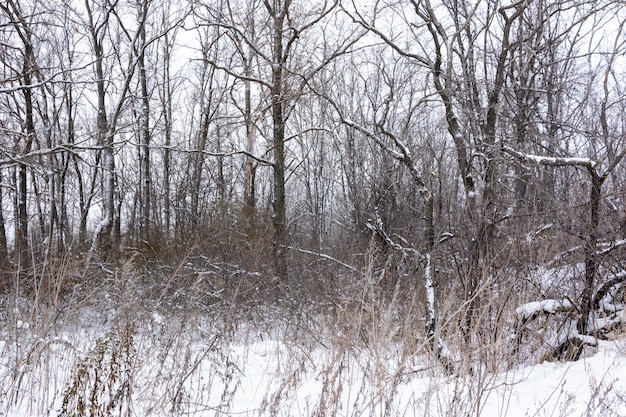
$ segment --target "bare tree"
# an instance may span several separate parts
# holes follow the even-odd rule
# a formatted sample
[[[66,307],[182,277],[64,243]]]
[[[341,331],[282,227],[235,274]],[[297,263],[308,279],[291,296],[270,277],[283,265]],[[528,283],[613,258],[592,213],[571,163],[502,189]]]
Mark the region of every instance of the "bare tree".
[[[385,52],[384,48],[373,48],[369,51],[361,51],[359,59],[351,59],[341,63],[343,73],[329,72],[319,92],[332,105],[342,124],[352,132],[375,146],[399,165],[393,165],[394,172],[400,169],[408,174],[407,184],[403,184],[400,176],[395,178],[393,187],[400,188],[398,197],[411,207],[409,213],[404,212],[403,219],[394,226],[389,220],[395,213],[384,213],[386,203],[384,196],[378,195],[373,198],[372,214],[366,225],[382,242],[385,247],[400,255],[421,265],[421,277],[419,281],[424,290],[425,298],[425,332],[429,347],[448,372],[454,372],[454,367],[447,351],[446,344],[438,329],[438,317],[436,311],[435,272],[438,245],[450,234],[441,231],[435,212],[436,188],[432,182],[438,169],[432,161],[434,148],[438,145],[434,135],[435,129],[425,127],[432,112],[427,109],[427,96],[413,70],[406,62]],[[384,169],[385,161],[379,166],[374,165],[370,156],[369,171]],[[353,179],[355,188],[364,187],[364,181]],[[354,98],[357,104],[352,109],[349,104]],[[348,141],[348,150],[355,145]],[[389,190],[380,190],[377,194],[383,194]],[[353,91],[358,91],[358,95],[352,98]],[[396,204],[392,211],[400,211]],[[348,178],[355,175],[346,172]]]
[[[164,230],[164,237],[169,238],[172,227],[172,216],[171,193],[173,180],[172,179],[172,156],[173,134],[175,119],[173,102],[175,98],[173,91],[177,85],[176,77],[172,72],[172,62],[177,36],[177,32],[179,25],[171,21],[172,17],[170,14],[171,5],[164,7],[161,11],[161,25],[162,29],[169,28],[173,30],[163,30],[163,35],[160,39],[160,55],[157,51],[158,60],[162,63],[160,70],[162,72],[158,75],[159,81],[156,86],[158,92],[161,110],[162,119],[163,143],[163,173],[162,171],[163,184],[161,200],[163,213],[161,226]]]
[[[606,190],[607,179],[614,183],[620,176],[626,151],[617,150],[623,145],[621,129],[618,125],[619,82],[615,79],[615,58],[623,53],[623,22],[612,27],[611,35],[599,40],[580,29],[579,25],[592,18],[600,28],[615,20],[612,7],[619,7],[610,1],[601,8],[586,3],[578,9],[577,20],[562,20],[568,22],[565,28],[553,27],[549,20],[556,12],[548,5],[533,9],[543,29],[537,33],[535,68],[515,68],[519,75],[515,79],[513,92],[516,104],[513,108],[517,111],[516,131],[527,134],[527,141],[505,141],[504,151],[523,163],[523,171],[533,166],[549,167],[553,180],[545,185],[550,196],[552,210],[558,209],[569,218],[553,220],[541,228],[548,228],[558,222],[564,232],[583,243],[572,247],[568,242],[550,263],[556,263],[569,255],[581,260],[584,266],[577,294],[568,295],[572,301],[567,306],[567,311],[577,311],[574,329],[562,336],[548,355],[552,357],[579,358],[584,344],[596,344],[592,336],[603,337],[621,323],[612,319],[605,323],[598,322],[597,316],[602,300],[621,278],[623,266],[608,254],[619,251],[621,244],[620,231],[613,226],[619,222],[619,214],[610,221],[611,213],[619,213],[619,200],[608,197],[619,190],[619,185],[611,191]],[[555,315],[559,309],[551,310],[552,305],[544,300],[534,304],[526,304],[518,309],[518,314],[524,323],[541,315]],[[518,82],[522,79],[538,83],[536,87]],[[524,119],[532,129],[520,126]],[[578,74],[586,74],[586,81],[581,81]],[[574,218],[576,210],[580,211],[580,219]],[[529,175],[523,182],[533,181]],[[562,190],[558,190],[557,181],[561,183]],[[565,206],[560,208],[556,207],[557,202]],[[580,205],[580,199],[588,202]],[[580,173],[578,178],[571,173]],[[572,277],[571,282],[579,281]]]
[[[336,57],[347,51],[354,41],[351,32],[318,55],[314,53],[319,44],[316,29],[336,10],[337,2],[318,2],[299,8],[290,0],[264,0],[259,2],[253,1],[243,7],[248,13],[257,12],[255,16],[249,14],[244,16],[239,13],[239,6],[235,1],[227,2],[219,9],[208,9],[201,23],[220,27],[233,42],[233,47],[243,59],[238,65],[216,59],[210,62],[213,66],[244,82],[250,82],[263,91],[260,96],[267,101],[272,127],[269,136],[269,148],[273,157],[271,162],[273,182],[272,214],[273,230],[272,245],[276,277],[283,278],[287,276],[286,254],[287,240],[286,224],[287,220],[286,191],[287,154],[286,150],[287,134],[287,124],[299,97],[306,93],[308,84],[318,72]],[[252,171],[248,175],[249,198],[251,198]],[[250,66],[250,56],[259,61],[253,70]],[[251,28],[251,21],[259,26]],[[248,119],[247,128],[250,133],[250,124]],[[253,167],[248,165],[248,172]]]
[[[103,212],[102,219],[96,229],[92,247],[90,253],[97,251],[105,258],[115,258],[119,249],[119,214],[115,216],[119,206],[116,207],[116,174],[115,151],[115,137],[118,131],[118,122],[123,112],[125,103],[134,74],[138,66],[137,46],[143,32],[144,20],[139,21],[135,29],[132,33],[125,27],[118,10],[119,4],[112,4],[105,3],[99,4],[86,0],[85,5],[87,16],[86,26],[91,39],[91,45],[94,57],[94,72],[97,91],[97,141],[102,153],[101,159],[103,180],[102,185],[102,200]],[[110,113],[107,109],[107,80],[105,76],[105,51],[114,21],[118,25],[117,29],[121,32],[120,38],[128,40],[126,63],[122,63],[124,58],[119,55],[118,60],[122,66],[122,79]]]
[[[140,180],[140,240],[149,240],[150,236],[151,220],[151,163],[150,152],[151,140],[150,117],[150,94],[148,88],[148,77],[146,67],[146,50],[148,46],[146,39],[146,22],[148,18],[149,8],[150,1],[140,1],[137,5],[138,35],[137,52],[138,58],[137,58],[141,103],[140,130],[139,162]]]
[[[428,0],[411,2],[411,10],[420,23],[415,26],[407,22],[408,35],[398,36],[389,28],[379,25],[376,18],[382,10],[382,4],[370,10],[370,14],[355,5],[348,11],[356,22],[375,34],[397,53],[411,62],[418,68],[427,69],[425,75],[431,81],[432,91],[439,97],[449,136],[454,143],[458,171],[465,193],[464,227],[467,231],[466,251],[468,260],[460,276],[468,306],[464,329],[468,332],[480,300],[479,288],[488,276],[493,257],[491,242],[499,214],[495,199],[497,160],[494,148],[496,141],[502,94],[505,84],[511,48],[511,35],[529,2],[523,1],[507,4],[492,2],[471,4],[454,2],[435,6]],[[404,19],[408,10],[397,4],[398,17]],[[488,49],[481,50],[479,45],[487,45]],[[425,36],[429,41],[423,42]]]
[[[23,9],[22,5],[18,2],[12,0],[0,6],[3,13],[8,19],[22,45],[21,54],[21,68],[17,77],[20,83],[20,88],[23,98],[24,111],[23,116],[23,142],[18,151],[23,154],[27,154],[31,151],[36,140],[35,117],[35,111],[33,105],[33,89],[34,74],[37,66],[32,35],[33,32],[29,21],[31,17],[28,10]],[[29,222],[28,205],[28,181],[27,177],[28,167],[27,163],[18,163],[17,196],[17,218],[15,234],[18,259],[18,263],[28,264],[30,260],[28,249]]]
[[[9,263],[9,256],[7,238],[5,224],[5,217],[3,203],[3,196],[4,194],[3,189],[5,186],[3,183],[2,169],[0,169],[0,268],[6,267]]]

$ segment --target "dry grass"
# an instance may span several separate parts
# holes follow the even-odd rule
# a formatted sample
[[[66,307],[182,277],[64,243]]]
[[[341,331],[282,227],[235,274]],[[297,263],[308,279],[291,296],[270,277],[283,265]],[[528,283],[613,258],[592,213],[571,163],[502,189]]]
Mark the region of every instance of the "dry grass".
[[[115,416],[215,416],[222,415],[263,416],[348,416],[479,415],[488,400],[499,397],[502,416],[506,413],[513,388],[521,377],[506,374],[522,360],[507,338],[513,331],[514,305],[495,279],[479,289],[483,305],[474,320],[474,328],[469,337],[462,327],[466,305],[457,298],[453,284],[439,285],[439,334],[446,342],[455,373],[448,376],[430,349],[430,341],[424,338],[424,303],[418,272],[372,250],[363,257],[365,267],[357,273],[329,262],[321,263],[305,254],[294,262],[305,273],[297,278],[310,281],[305,285],[295,280],[277,285],[270,276],[242,265],[192,253],[169,267],[137,253],[117,268],[95,264],[82,282],[80,264],[68,261],[19,278],[18,284],[38,276],[31,288],[16,286],[1,298],[0,355],[0,415]],[[594,394],[587,415],[611,415],[611,401],[621,401],[611,381],[597,381],[592,388]],[[571,411],[564,391],[560,409],[544,415],[559,415]]]

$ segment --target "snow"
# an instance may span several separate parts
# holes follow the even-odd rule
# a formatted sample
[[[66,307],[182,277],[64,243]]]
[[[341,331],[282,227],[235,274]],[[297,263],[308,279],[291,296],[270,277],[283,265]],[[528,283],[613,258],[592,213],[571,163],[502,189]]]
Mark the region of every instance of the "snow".
[[[595,165],[593,161],[588,158],[575,158],[577,157],[564,158],[548,157],[536,155],[529,154],[525,154],[526,159],[537,164],[556,165],[588,165],[592,166]]]
[[[558,312],[571,310],[574,308],[572,302],[568,300],[545,299],[545,300],[530,302],[522,305],[516,309],[516,314],[524,320],[541,313],[552,314]]]
[[[619,311],[614,313],[607,317],[599,317],[595,318],[594,322],[592,323],[595,329],[610,329],[611,327],[626,324],[626,309],[622,309]]]
[[[259,337],[248,340],[221,340],[214,346],[209,340],[218,340],[218,334],[196,341],[173,340],[164,351],[157,347],[162,334],[150,334],[144,329],[145,334],[137,333],[135,345],[139,356],[134,363],[132,409],[134,415],[185,415],[203,417],[222,415],[255,416],[309,416],[325,412],[329,415],[453,416],[460,415],[516,417],[529,416],[626,415],[626,341],[600,342],[594,353],[576,362],[539,364],[532,366],[520,366],[495,374],[480,369],[473,375],[446,376],[439,368],[431,366],[415,372],[418,367],[405,366],[394,343],[383,340],[379,345],[366,348],[313,344]],[[47,344],[53,351],[47,357],[38,351],[41,368],[49,371],[42,383],[37,383],[35,363],[31,365],[22,384],[21,399],[10,404],[0,394],[0,415],[9,417],[59,415],[63,392],[74,374],[68,360],[76,358],[65,345],[76,347],[87,339],[83,333],[63,336],[64,343]],[[0,379],[2,391],[13,387],[8,370],[11,364],[6,360],[15,346],[0,339]],[[561,308],[563,304],[554,300],[541,308]],[[167,318],[159,315],[163,325],[167,324]],[[416,356],[412,361],[423,362],[423,358]],[[615,414],[607,413],[609,405]]]
[[[425,256],[426,261],[426,265],[424,269],[425,278],[426,300],[427,312],[428,316],[426,321],[434,325],[436,315],[434,310],[435,304],[435,296],[432,275],[431,257],[430,253],[426,253]]]
[[[152,313],[152,321],[157,324],[161,325],[164,321],[164,317],[156,311]]]
[[[597,254],[600,255],[604,255],[608,253],[609,253],[616,248],[621,246],[626,245],[626,239],[620,239],[615,241],[607,242],[603,242],[597,245],[603,250],[598,251]]]
[[[600,401],[603,391],[611,386],[618,392],[624,394],[626,387],[626,383],[621,379],[625,368],[626,362],[623,357],[618,355],[607,345],[603,345],[595,355],[577,362],[563,363],[546,363],[529,368],[520,368],[510,374],[510,380],[513,384],[511,388],[509,409],[506,416],[514,416],[535,415],[539,411],[538,415],[608,415],[599,410],[594,410],[594,401]],[[626,408],[621,404],[619,415],[624,415]],[[496,401],[490,399],[490,407],[494,406]],[[588,408],[596,413],[585,414]],[[485,415],[498,415],[494,407],[494,413]]]
[[[503,147],[503,150],[513,156],[521,160],[543,165],[564,166],[584,166],[595,167],[597,162],[588,158],[572,157],[549,157],[531,154],[528,154],[520,152],[508,147]]]
[[[18,320],[16,323],[16,328],[19,329],[27,329],[30,327],[30,323],[22,321],[23,320]]]

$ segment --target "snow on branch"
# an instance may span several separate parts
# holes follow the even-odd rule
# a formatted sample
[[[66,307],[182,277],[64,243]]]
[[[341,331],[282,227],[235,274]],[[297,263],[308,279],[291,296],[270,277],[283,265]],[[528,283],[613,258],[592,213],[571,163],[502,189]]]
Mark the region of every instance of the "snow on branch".
[[[602,243],[598,245],[600,248],[604,248],[595,253],[598,255],[605,255],[609,253],[619,247],[626,245],[626,239],[621,239],[619,240]]]
[[[530,302],[522,305],[516,309],[516,314],[524,323],[536,317],[541,314],[553,314],[561,312],[573,311],[575,308],[571,301],[566,299],[561,300],[553,299],[546,299],[546,300]]]
[[[540,226],[534,230],[532,230],[526,234],[525,240],[527,243],[531,243],[536,237],[540,235],[544,232],[550,229],[554,226],[554,223],[549,223]]]
[[[600,242],[596,244],[596,248],[598,249],[595,253],[596,256],[603,256],[608,254],[617,248],[626,245],[626,239],[622,239],[618,240],[605,242]],[[584,250],[586,246],[584,245],[577,245],[558,253],[549,261],[548,265],[551,266],[561,261],[570,255],[578,251]]]
[[[589,158],[565,157],[548,157],[537,155],[523,153],[505,146],[501,150],[525,162],[531,162],[540,165],[563,166],[580,166],[593,168],[596,166],[597,162]]]
[[[315,256],[332,261],[342,266],[347,269],[357,273],[360,273],[359,269],[327,254],[311,251],[304,249],[292,246],[286,246],[287,249],[298,251],[298,252]]]
[[[39,88],[47,84],[71,84],[71,82],[64,79],[57,79],[61,75],[65,75],[75,71],[81,70],[89,67],[95,63],[93,61],[75,68],[61,70],[54,73],[43,80],[35,83],[25,84],[21,84],[9,87],[0,88],[0,94],[10,94],[24,90]],[[21,74],[12,79],[6,79],[2,80],[2,84],[7,84],[11,82],[15,82],[22,78]]]
[[[578,251],[583,250],[585,246],[583,245],[577,245],[560,252],[556,254],[548,264],[548,266],[552,266],[560,262],[568,256]]]
[[[236,150],[238,151],[226,152],[221,152],[199,151],[202,153],[209,156],[218,157],[229,157],[237,155],[244,155],[253,159],[263,165],[271,166],[274,163],[266,159],[258,156],[250,152],[243,150]],[[193,150],[189,152],[194,152]]]
[[[335,109],[337,110],[342,123],[369,138],[373,140],[383,149],[390,154],[393,158],[401,161],[404,157],[401,152],[397,151],[390,147],[374,132],[356,123],[349,118],[345,118],[339,110],[337,105],[335,105]],[[335,102],[331,102],[332,105]]]
[[[51,154],[63,152],[73,152],[73,147],[70,145],[61,145],[55,147],[32,151],[24,154],[18,155],[8,155],[7,157],[0,159],[0,167],[8,165],[21,164],[27,164],[30,160],[35,159],[42,156],[46,156]]]
[[[422,259],[420,252],[413,248],[408,247],[404,247],[393,240],[389,235],[385,229],[383,221],[378,212],[378,208],[376,206],[375,211],[375,219],[367,219],[366,227],[376,234],[380,236],[380,238],[388,244],[394,249],[402,253],[403,255],[408,256],[409,252],[416,256],[418,259]]]
[[[605,339],[609,333],[614,332],[612,331],[623,329],[626,325],[626,308],[612,314],[607,317],[600,317],[595,320],[594,324],[595,328],[590,331],[598,338]]]
[[[602,300],[613,288],[623,284],[626,280],[626,270],[620,272],[616,274],[609,280],[602,285],[596,292],[593,298],[592,304],[595,309],[599,308]]]
[[[272,84],[260,78],[249,76],[242,74],[240,74],[226,66],[221,65],[211,59],[205,58],[204,61],[216,69],[222,71],[231,76],[239,80],[253,82],[262,85],[267,88],[271,88]]]
[[[572,341],[579,342],[577,343],[586,345],[590,346],[594,346],[594,347],[598,345],[598,341],[596,337],[587,335],[583,335],[577,332],[572,332],[569,336],[569,340]]]
[[[542,357],[541,362],[546,361],[561,360],[576,361],[580,358],[584,346],[590,346],[594,347],[598,346],[598,339],[597,337],[585,334],[581,334],[574,328],[558,338],[559,342],[554,346]]]

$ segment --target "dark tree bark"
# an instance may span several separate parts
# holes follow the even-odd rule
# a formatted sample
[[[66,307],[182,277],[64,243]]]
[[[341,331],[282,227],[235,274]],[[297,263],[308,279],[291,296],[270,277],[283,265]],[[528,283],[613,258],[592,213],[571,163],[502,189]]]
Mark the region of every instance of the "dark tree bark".
[[[150,119],[150,101],[145,60],[146,45],[146,32],[145,25],[148,13],[148,0],[138,3],[139,11],[138,19],[139,23],[139,30],[138,59],[139,78],[141,97],[140,136],[140,158],[139,162],[140,168],[140,231],[139,236],[142,241],[149,241],[150,237],[151,219],[151,203],[152,199],[151,190],[151,185],[150,148],[151,144]]]
[[[165,33],[163,39],[163,53],[162,84],[160,90],[163,119],[164,129],[163,171],[163,214],[165,235],[169,238],[171,227],[171,221],[172,217],[171,208],[171,151],[173,123],[172,100],[172,78],[170,72],[172,49],[169,33]]]
[[[22,59],[21,71],[19,77],[21,89],[24,101],[23,142],[19,152],[25,154],[31,151],[36,138],[36,132],[34,119],[33,96],[33,81],[36,68],[35,56],[32,38],[32,33],[27,18],[18,1],[8,0],[6,4],[0,5],[1,9],[9,18],[23,46],[21,51]],[[28,167],[26,163],[20,162],[18,165],[16,199],[17,218],[15,234],[17,262],[23,265],[28,265],[30,261],[28,240],[29,236],[28,199]]]
[[[8,251],[8,247],[6,234],[3,201],[3,186],[1,185],[3,181],[3,174],[0,168],[0,271],[9,264]]]
[[[244,204],[245,214],[251,222],[254,218],[256,207],[256,195],[255,186],[256,168],[255,161],[247,154],[245,162],[244,195]],[[246,151],[250,154],[254,154],[254,135],[255,129],[252,112],[251,89],[251,82],[249,78],[244,81],[245,87],[245,105],[244,114],[246,129]],[[248,55],[245,59],[245,66],[244,73],[247,78],[251,77],[252,54],[250,51]]]
[[[110,11],[105,9],[102,23],[94,21],[91,0],[84,0],[89,20],[89,27],[94,57],[94,63],[95,79],[97,90],[97,144],[102,147],[102,164],[103,180],[102,189],[103,215],[95,233],[93,248],[106,258],[112,255],[113,249],[114,201],[115,184],[114,180],[115,170],[113,134],[109,130],[109,124],[107,119],[106,100],[106,91],[104,71],[104,39]]]
[[[273,229],[273,238],[272,243],[274,258],[275,275],[280,279],[287,278],[286,249],[286,207],[285,184],[285,147],[284,88],[283,81],[285,66],[289,51],[283,47],[283,40],[285,28],[285,20],[291,4],[291,0],[273,0],[273,5],[266,0],[265,5],[273,21],[272,58],[272,80],[270,89],[273,130],[273,191],[272,211]]]
[[[593,308],[592,304],[598,265],[598,249],[597,245],[598,241],[598,229],[600,221],[599,209],[602,196],[602,186],[606,178],[606,175],[600,175],[594,167],[588,165],[588,171],[591,177],[591,184],[589,208],[589,221],[587,234],[585,238],[585,283],[582,294],[579,308],[580,310],[580,318],[577,324],[577,329],[580,334],[587,334],[589,326],[589,320],[590,314]]]

